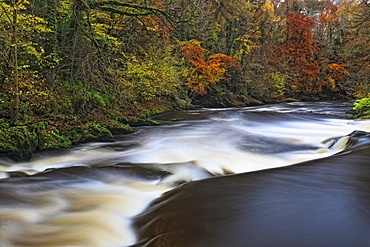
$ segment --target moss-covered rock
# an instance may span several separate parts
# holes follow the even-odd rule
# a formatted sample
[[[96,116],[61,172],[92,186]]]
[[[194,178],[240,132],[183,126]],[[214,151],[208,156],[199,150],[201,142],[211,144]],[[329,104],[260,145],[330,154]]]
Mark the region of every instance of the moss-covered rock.
[[[50,129],[52,130],[45,130],[40,133],[40,137],[38,145],[38,149],[41,150],[50,149],[54,149],[69,148],[72,146],[72,142],[68,137],[62,136],[60,135],[58,130],[54,129]]]
[[[115,140],[114,139],[111,132],[106,128],[98,124],[92,123],[86,123],[88,124],[83,124],[66,126],[62,129],[60,131],[60,135],[69,139],[72,143],[73,144],[91,142],[112,142]]]
[[[124,118],[120,119],[120,123],[121,122],[128,125],[135,127],[142,126],[154,126],[161,125],[163,124],[156,121],[147,119],[143,119],[132,117],[128,118]]]
[[[113,135],[118,135],[125,134],[134,133],[136,130],[127,124],[125,124],[115,120],[110,120],[109,122],[104,124],[104,127],[108,129]]]
[[[36,149],[38,140],[37,139],[37,135],[29,130],[26,126],[15,126],[17,127],[2,128],[0,131],[0,157],[7,157],[15,161],[20,161],[29,160]]]

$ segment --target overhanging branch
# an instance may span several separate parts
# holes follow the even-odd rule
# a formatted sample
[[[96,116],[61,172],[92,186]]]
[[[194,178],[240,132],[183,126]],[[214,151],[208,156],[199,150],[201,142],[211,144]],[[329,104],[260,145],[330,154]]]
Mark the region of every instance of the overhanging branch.
[[[99,1],[93,3],[91,7],[106,12],[114,13],[125,16],[134,16],[134,17],[154,15],[158,16],[162,16],[166,18],[172,25],[179,23],[186,22],[190,21],[191,17],[181,20],[176,19],[167,12],[168,11],[151,6],[140,5],[131,3],[114,1]],[[132,11],[122,8],[118,7],[125,7],[133,10]]]

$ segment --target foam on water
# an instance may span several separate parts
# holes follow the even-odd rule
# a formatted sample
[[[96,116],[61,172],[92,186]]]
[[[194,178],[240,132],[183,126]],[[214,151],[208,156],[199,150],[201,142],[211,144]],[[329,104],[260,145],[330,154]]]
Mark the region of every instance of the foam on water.
[[[17,246],[48,246],[79,246],[83,247],[90,246],[102,247],[127,246],[134,243],[136,239],[135,233],[131,229],[131,218],[142,211],[149,202],[171,188],[164,185],[154,185],[149,183],[134,181],[116,180],[109,183],[97,182],[87,182],[65,188],[34,192],[39,189],[31,185],[26,188],[15,188],[11,194],[21,196],[23,203],[16,204],[11,207],[0,207],[0,230],[1,234],[0,245],[4,247]]]
[[[155,199],[161,196],[163,192],[170,190],[180,183],[229,174],[248,172],[291,165],[298,162],[325,157],[341,151],[347,144],[347,135],[355,130],[370,131],[370,120],[359,121],[340,119],[331,116],[321,115],[293,114],[289,110],[290,104],[282,107],[258,107],[241,109],[201,110],[185,112],[192,120],[179,122],[175,125],[138,128],[138,132],[132,135],[120,136],[114,144],[102,143],[94,143],[82,145],[62,155],[49,157],[45,156],[28,162],[18,163],[4,162],[0,163],[0,178],[6,178],[16,171],[35,176],[4,179],[0,181],[0,246],[11,247],[32,246],[36,247],[69,246],[81,247],[90,246],[103,247],[128,246],[136,242],[136,236],[131,227],[131,218],[143,211]],[[98,168],[126,163],[166,173],[158,179],[148,179],[125,175],[113,171]],[[67,167],[75,167],[67,174],[58,172]],[[311,112],[310,108],[303,109],[294,112]],[[56,173],[46,171],[54,168]],[[328,137],[333,139],[323,143]],[[265,113],[274,110],[275,114]],[[286,112],[277,114],[276,111]]]

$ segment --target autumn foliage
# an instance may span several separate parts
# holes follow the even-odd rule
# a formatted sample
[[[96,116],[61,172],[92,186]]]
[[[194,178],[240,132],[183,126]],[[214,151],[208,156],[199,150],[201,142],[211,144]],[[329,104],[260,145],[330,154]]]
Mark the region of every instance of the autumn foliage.
[[[313,44],[314,40],[313,37],[312,30],[316,25],[314,21],[306,15],[290,12],[287,21],[287,35],[285,43],[277,47],[274,54],[277,62],[282,65],[289,75],[289,80],[291,91],[296,92],[308,93],[321,91],[322,87],[322,84],[319,79],[320,69],[319,63],[315,59],[314,54],[319,48]]]
[[[84,1],[78,0],[18,1],[0,0],[0,54],[2,58],[0,62],[0,117],[8,119],[27,119],[31,116],[66,114],[106,118],[120,119],[122,114],[136,110],[142,106],[155,108],[160,100],[169,107],[188,108],[191,104],[215,106],[249,105],[253,102],[268,103],[284,100],[309,100],[356,97],[368,97],[370,90],[370,20],[370,5],[368,1],[300,0],[273,1],[215,0],[206,1],[196,0],[140,0]]]
[[[329,72],[328,77],[335,81],[344,81],[348,73],[344,66],[340,64],[333,63],[328,65],[329,69]]]
[[[236,67],[239,65],[238,61],[229,56],[222,54],[209,55],[210,52],[206,49],[201,47],[202,42],[195,40],[190,40],[189,44],[182,46],[182,53],[186,60],[191,66],[189,70],[191,71],[189,78],[187,80],[187,84],[190,90],[194,91],[200,94],[205,94],[210,84],[216,84],[221,80],[227,78],[227,72],[230,67]]]

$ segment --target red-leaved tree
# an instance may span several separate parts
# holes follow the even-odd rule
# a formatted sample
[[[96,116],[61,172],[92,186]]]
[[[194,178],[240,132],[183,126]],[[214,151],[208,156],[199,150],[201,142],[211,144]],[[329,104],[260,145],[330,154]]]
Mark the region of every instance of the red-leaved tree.
[[[222,79],[226,79],[227,72],[230,67],[236,67],[239,65],[238,61],[229,56],[222,54],[217,54],[208,56],[210,52],[206,49],[201,47],[202,42],[195,40],[191,40],[187,45],[183,46],[182,53],[186,60],[190,65],[190,74],[187,80],[187,84],[189,89],[199,94],[206,94],[210,84],[215,84],[222,80]]]
[[[321,91],[323,82],[319,79],[320,69],[318,61],[316,61],[314,53],[318,50],[318,47],[313,44],[314,40],[313,38],[312,29],[315,28],[316,24],[313,20],[306,15],[293,12],[289,12],[287,22],[287,35],[284,43],[276,48],[274,52],[274,58],[287,75],[288,87],[293,92],[308,94]]]

